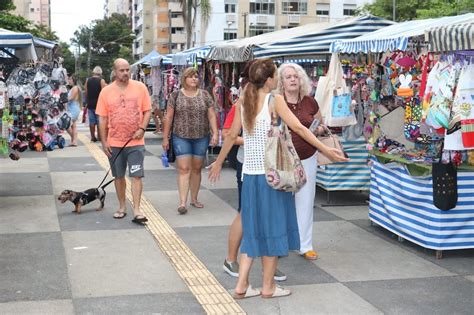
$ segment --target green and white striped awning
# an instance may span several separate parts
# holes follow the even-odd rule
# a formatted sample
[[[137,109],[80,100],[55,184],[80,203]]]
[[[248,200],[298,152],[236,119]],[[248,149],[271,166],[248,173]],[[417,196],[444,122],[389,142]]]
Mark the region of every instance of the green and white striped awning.
[[[463,23],[447,25],[445,26],[435,27],[425,31],[425,39],[428,43],[428,47],[429,51],[436,52],[461,51],[466,50],[474,50],[474,16],[470,21]]]

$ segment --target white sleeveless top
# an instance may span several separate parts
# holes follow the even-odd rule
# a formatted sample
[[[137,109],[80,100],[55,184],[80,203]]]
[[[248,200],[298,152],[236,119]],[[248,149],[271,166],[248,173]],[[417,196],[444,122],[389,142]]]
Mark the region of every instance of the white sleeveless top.
[[[267,135],[271,127],[271,119],[268,106],[270,93],[265,98],[264,103],[260,112],[256,117],[254,129],[252,134],[249,134],[244,127],[243,130],[243,135],[245,152],[244,153],[244,161],[243,163],[242,174],[247,174],[256,175],[265,174],[264,164],[265,150],[268,136]],[[242,117],[244,110],[242,106]]]

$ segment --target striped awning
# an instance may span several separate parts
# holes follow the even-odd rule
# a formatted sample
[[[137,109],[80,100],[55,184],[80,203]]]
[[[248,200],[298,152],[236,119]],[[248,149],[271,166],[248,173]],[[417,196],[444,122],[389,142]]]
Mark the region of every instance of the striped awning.
[[[269,57],[310,55],[329,53],[329,49],[332,42],[339,40],[351,39],[367,33],[370,33],[384,27],[394,24],[394,22],[369,15],[342,20],[336,23],[326,24],[317,23],[311,24],[311,28],[306,31],[303,35],[295,36],[283,37],[283,40],[279,39],[275,41],[260,45],[254,49],[254,55],[256,58]]]
[[[172,55],[172,61],[173,65],[185,65],[194,64],[197,60],[198,59],[205,59],[209,53],[210,49],[211,51],[211,46],[207,45],[206,46],[196,47],[188,49],[178,53]]]
[[[359,53],[380,52],[400,50],[406,50],[410,39],[416,37],[423,36],[425,31],[434,27],[438,27],[453,24],[472,22],[474,21],[474,13],[469,13],[464,15],[444,17],[434,19],[416,20],[404,22],[382,28],[371,33],[347,40],[339,40],[332,43],[330,48],[331,52],[352,53]]]
[[[474,50],[474,19],[470,22],[449,25],[445,26],[435,27],[425,31],[425,39],[428,43],[428,51],[435,52],[470,50]]]

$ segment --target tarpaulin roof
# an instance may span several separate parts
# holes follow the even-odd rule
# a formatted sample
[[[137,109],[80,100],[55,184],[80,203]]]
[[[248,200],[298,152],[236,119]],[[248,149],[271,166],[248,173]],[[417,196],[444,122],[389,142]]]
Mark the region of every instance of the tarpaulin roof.
[[[469,50],[474,50],[474,18],[473,21],[464,23],[447,25],[447,26],[434,27],[425,31],[425,39],[428,43],[428,50],[434,52]]]
[[[158,51],[154,50],[152,50],[152,51],[143,57],[133,64],[132,63],[131,67],[134,67],[140,64],[150,64],[152,58],[156,58],[161,56],[161,55]]]
[[[172,61],[173,65],[181,65],[194,64],[195,61],[199,58],[205,59],[211,49],[211,46],[207,45],[206,46],[196,47],[188,49],[178,53],[172,55]]]
[[[356,38],[342,41],[337,41],[331,44],[331,52],[353,53],[364,52],[362,53],[375,52],[380,52],[400,50],[406,50],[410,38],[424,35],[425,30],[435,27],[443,26],[456,23],[472,22],[474,18],[474,12],[462,15],[438,18],[434,19],[416,20],[404,22],[389,26],[365,35],[360,36]]]
[[[15,55],[21,60],[37,60],[38,56],[35,48],[41,48],[52,49],[58,44],[55,42],[36,37],[34,37],[29,33],[14,32],[12,31],[0,28],[0,48],[10,48],[15,50]]]
[[[341,40],[354,38],[364,34],[373,32],[377,30],[393,24],[394,22],[373,16],[368,15],[345,19],[335,23],[315,23],[302,26],[303,34],[296,34],[293,36],[281,37],[276,41],[272,41],[255,48],[253,52],[255,57],[259,58],[264,57],[293,56],[323,54],[329,52],[330,44],[336,40]],[[289,29],[294,30],[295,28]]]

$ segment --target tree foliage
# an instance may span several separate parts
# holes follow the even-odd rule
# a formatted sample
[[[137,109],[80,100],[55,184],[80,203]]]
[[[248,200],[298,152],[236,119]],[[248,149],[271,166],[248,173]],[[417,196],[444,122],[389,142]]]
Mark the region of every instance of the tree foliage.
[[[131,31],[127,15],[114,13],[110,17],[106,17],[102,19],[94,20],[90,26],[81,25],[74,33],[74,37],[70,39],[72,44],[78,51],[79,64],[80,68],[78,75],[83,80],[90,75],[94,66],[99,65],[103,70],[104,78],[108,78],[113,65],[113,61],[117,58],[123,58],[132,63],[132,52],[131,47],[133,42],[134,36]],[[90,69],[87,69],[87,62],[89,51],[89,40],[90,42]],[[79,55],[79,49],[81,52]]]
[[[4,0],[0,1],[0,12],[5,11],[10,11],[15,9],[16,8],[12,0]]]
[[[396,16],[396,22],[418,19],[433,18],[437,17],[457,15],[474,11],[474,0],[395,0]],[[375,0],[374,2],[364,5],[359,11],[359,13],[369,13],[376,16],[388,19],[392,19],[393,15],[393,0]]]
[[[205,28],[203,31],[206,29],[211,16],[212,10],[210,0],[179,0],[182,10],[183,16],[183,20],[185,25],[186,31],[186,46],[188,49],[192,47],[191,39],[194,32],[197,14],[197,9],[200,8],[201,16]]]

